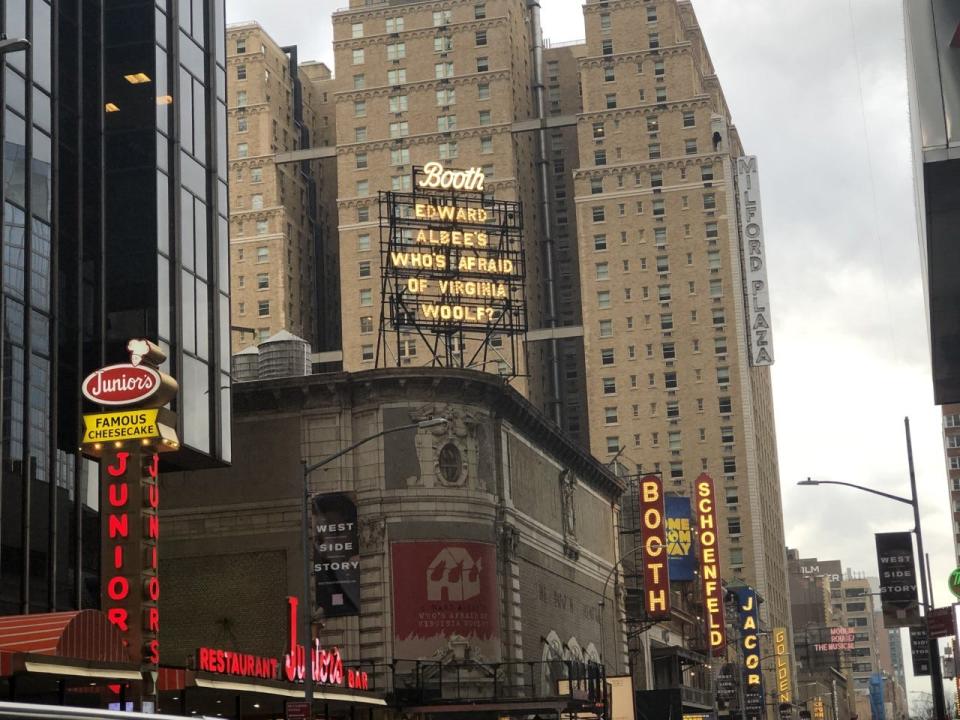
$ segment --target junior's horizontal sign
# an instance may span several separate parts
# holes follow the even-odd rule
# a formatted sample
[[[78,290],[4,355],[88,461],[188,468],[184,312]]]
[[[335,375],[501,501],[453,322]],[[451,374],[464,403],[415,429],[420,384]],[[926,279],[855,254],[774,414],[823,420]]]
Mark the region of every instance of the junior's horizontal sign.
[[[158,421],[159,409],[137,410],[83,415],[84,431],[82,443],[90,443],[155,438],[161,437],[160,428]]]

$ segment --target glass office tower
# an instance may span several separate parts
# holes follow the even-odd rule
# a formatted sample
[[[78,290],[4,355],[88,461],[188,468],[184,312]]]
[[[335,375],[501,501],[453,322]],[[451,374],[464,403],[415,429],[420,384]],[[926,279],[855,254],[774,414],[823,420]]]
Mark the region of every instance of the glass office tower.
[[[101,365],[125,361],[128,337],[156,338],[168,353],[167,370],[181,381],[177,403],[183,451],[170,460],[183,468],[229,463],[229,313],[225,113],[224,25],[222,0],[4,0],[0,5],[0,27],[8,38],[29,38],[30,49],[0,55],[3,220],[2,349],[0,356],[0,615],[98,606],[99,511],[96,467],[77,453],[83,403],[79,390],[81,377]]]

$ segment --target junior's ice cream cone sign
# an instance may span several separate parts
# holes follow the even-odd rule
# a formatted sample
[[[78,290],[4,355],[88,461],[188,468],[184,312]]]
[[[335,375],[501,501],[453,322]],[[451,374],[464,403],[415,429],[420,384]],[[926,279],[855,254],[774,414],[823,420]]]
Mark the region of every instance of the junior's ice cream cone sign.
[[[84,415],[83,453],[100,460],[102,522],[101,555],[101,598],[103,611],[123,635],[131,660],[145,668],[156,668],[159,663],[159,620],[158,605],[160,586],[158,575],[159,495],[158,473],[160,453],[178,450],[175,414],[164,406],[174,398],[178,389],[177,381],[159,369],[166,356],[158,346],[148,340],[134,339],[127,346],[131,362],[103,367],[91,373],[82,381],[82,392],[89,402],[111,410]]]

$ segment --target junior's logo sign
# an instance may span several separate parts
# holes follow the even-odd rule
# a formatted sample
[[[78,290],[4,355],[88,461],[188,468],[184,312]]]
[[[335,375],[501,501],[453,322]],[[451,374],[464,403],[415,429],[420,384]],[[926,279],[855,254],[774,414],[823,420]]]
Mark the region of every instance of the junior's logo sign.
[[[138,403],[151,397],[161,386],[160,374],[152,368],[127,364],[119,364],[100,368],[83,380],[82,389],[83,395],[93,402],[102,405],[126,405]]]

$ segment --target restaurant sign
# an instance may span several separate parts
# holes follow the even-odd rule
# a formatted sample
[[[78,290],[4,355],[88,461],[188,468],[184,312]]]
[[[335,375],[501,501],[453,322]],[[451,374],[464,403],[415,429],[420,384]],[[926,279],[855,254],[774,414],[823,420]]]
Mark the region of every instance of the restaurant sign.
[[[228,676],[259,679],[280,680],[298,683],[303,682],[306,675],[307,648],[297,640],[297,612],[299,601],[296,596],[287,596],[288,616],[288,649],[282,658],[269,657],[218,648],[200,647],[196,654],[196,668],[201,671]],[[311,651],[311,675],[315,684],[361,690],[369,690],[369,676],[367,672],[352,668],[345,668],[339,648],[324,649],[318,639],[314,639]]]

